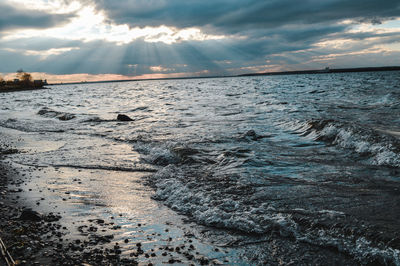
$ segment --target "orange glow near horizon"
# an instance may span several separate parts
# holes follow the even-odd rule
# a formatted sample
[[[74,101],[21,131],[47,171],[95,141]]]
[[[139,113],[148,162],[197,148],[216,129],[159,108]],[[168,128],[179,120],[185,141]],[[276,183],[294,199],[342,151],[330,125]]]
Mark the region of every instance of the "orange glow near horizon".
[[[208,71],[205,70],[200,72],[192,73],[158,73],[146,74],[135,76],[130,76],[115,74],[87,74],[89,73],[71,74],[59,75],[51,74],[36,72],[30,73],[34,79],[38,79],[47,80],[48,84],[69,83],[90,82],[107,81],[122,80],[120,81],[129,80],[137,80],[156,79],[173,78],[194,77],[198,77],[202,76],[207,75]],[[6,80],[12,80],[16,78],[16,73],[9,73],[1,76]]]

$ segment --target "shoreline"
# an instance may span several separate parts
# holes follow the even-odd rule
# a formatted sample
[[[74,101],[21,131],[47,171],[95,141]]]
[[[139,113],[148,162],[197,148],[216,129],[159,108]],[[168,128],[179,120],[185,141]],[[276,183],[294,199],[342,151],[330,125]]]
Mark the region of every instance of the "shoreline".
[[[7,215],[0,219],[0,235],[17,265],[158,265],[167,264],[190,265],[267,265],[290,264],[307,265],[312,261],[317,265],[355,265],[359,263],[348,255],[332,250],[305,243],[299,243],[290,237],[283,237],[277,232],[264,236],[249,235],[238,232],[221,230],[193,224],[189,219],[185,219],[181,225],[178,220],[170,216],[166,221],[156,220],[158,230],[153,230],[151,225],[129,219],[135,226],[140,237],[133,237],[125,233],[123,239],[118,233],[127,225],[120,222],[126,214],[106,217],[94,214],[71,223],[66,221],[71,213],[61,211],[51,212],[38,211],[43,219],[39,221],[19,220],[23,209],[32,209],[37,212],[40,208],[48,209],[44,204],[55,203],[53,199],[47,197],[44,192],[39,194],[40,199],[25,196],[30,193],[26,186],[30,182],[25,178],[20,178],[26,171],[15,170],[15,165],[9,164],[6,169],[1,167],[5,164],[0,162],[0,175],[7,173],[11,185],[17,188],[9,187],[0,207],[2,211],[6,210]],[[39,172],[45,173],[46,168],[39,168]],[[257,258],[257,252],[261,252],[262,258]],[[72,201],[67,196],[63,202]],[[298,257],[293,257],[298,252],[303,254]],[[32,178],[37,179],[33,174]]]
[[[97,196],[95,178],[116,175],[115,179],[131,177],[132,173],[107,170],[83,169],[72,169],[65,167],[32,166],[22,165],[2,157],[0,163],[4,168],[0,168],[1,180],[9,180],[6,187],[2,181],[2,191],[1,208],[7,215],[0,219],[0,235],[12,256],[21,265],[153,265],[168,264],[201,265],[233,265],[294,263],[304,265],[312,261],[318,264],[328,261],[332,264],[357,264],[357,261],[345,254],[332,250],[294,241],[290,236],[282,237],[278,231],[265,235],[254,235],[196,224],[187,217],[183,217],[162,204],[151,199],[153,189],[142,186],[146,173],[141,173],[131,178],[131,182],[136,184],[135,195],[132,205],[119,208],[118,204],[124,205],[123,201],[124,195],[118,195],[114,204],[108,205],[96,198],[79,199],[76,193],[84,192],[87,185]],[[18,155],[15,146],[22,152],[21,144],[16,142],[23,141],[22,147],[27,144],[24,134],[4,129],[0,137],[0,144],[4,135],[13,134],[15,145],[8,145],[9,153]],[[39,213],[41,219],[37,221],[21,220],[22,211],[27,208]],[[112,185],[108,189],[114,196]]]
[[[41,90],[50,89],[46,87],[39,87],[41,88],[35,87],[25,87],[23,88],[10,88],[6,89],[0,88],[0,93],[18,92],[21,91],[32,91]]]
[[[62,169],[50,169],[46,167],[38,167],[18,165],[7,159],[8,151],[17,152],[10,144],[4,149],[4,136],[0,135],[0,211],[5,214],[0,219],[0,236],[11,255],[18,265],[78,265],[86,264],[93,265],[151,265],[180,263],[198,265],[229,263],[229,259],[232,255],[229,248],[218,248],[200,242],[197,236],[197,232],[188,221],[181,223],[179,218],[167,216],[165,220],[157,219],[152,226],[149,222],[156,217],[151,217],[149,213],[149,221],[136,220],[125,213],[105,217],[99,210],[102,206],[97,207],[82,217],[72,217],[76,209],[68,209],[68,204],[75,205],[73,195],[65,192],[63,197],[49,193],[50,189],[43,186],[48,180],[49,175],[62,174]],[[22,218],[24,210],[31,210],[41,218]],[[133,235],[123,231],[128,222],[132,224],[137,234]],[[91,172],[91,170],[76,169],[76,174],[83,174]],[[169,212],[165,206],[160,206],[161,210]],[[4,261],[0,255],[1,266]],[[213,253],[213,258],[207,257]]]

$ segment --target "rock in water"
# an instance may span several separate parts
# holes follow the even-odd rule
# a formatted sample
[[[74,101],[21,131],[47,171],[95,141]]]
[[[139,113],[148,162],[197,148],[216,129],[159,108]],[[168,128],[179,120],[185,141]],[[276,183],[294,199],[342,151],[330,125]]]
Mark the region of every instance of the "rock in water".
[[[257,140],[270,137],[269,135],[258,135],[254,130],[250,130],[248,131],[244,134],[242,138],[250,140],[257,141]]]
[[[256,132],[254,130],[250,130],[246,132],[245,136],[252,137],[253,137],[253,138],[257,136]]]
[[[57,118],[62,121],[65,121],[70,120],[75,118],[75,115],[66,113],[63,113],[59,115],[58,114]]]
[[[117,119],[119,121],[132,121],[134,120],[129,117],[129,116],[122,114],[118,114]]]
[[[254,130],[250,130],[246,132],[243,137],[246,139],[254,140],[254,141],[258,140],[258,137],[255,131]]]
[[[23,210],[19,218],[20,220],[33,221],[41,221],[42,219],[42,215],[35,211],[28,209],[24,210]]]

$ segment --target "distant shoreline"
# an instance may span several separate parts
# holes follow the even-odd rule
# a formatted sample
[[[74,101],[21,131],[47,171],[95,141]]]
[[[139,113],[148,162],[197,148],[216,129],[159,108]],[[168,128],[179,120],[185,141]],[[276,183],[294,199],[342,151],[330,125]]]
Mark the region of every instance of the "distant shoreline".
[[[0,88],[0,93],[5,92],[5,93],[8,92],[26,91],[38,90],[49,89],[46,87],[22,87],[18,88]]]
[[[242,74],[237,76],[253,76],[274,75],[283,75],[304,74],[317,74],[338,73],[345,73],[366,72],[391,71],[400,71],[400,66],[391,66],[387,67],[374,67],[352,68],[328,69],[330,68],[319,70],[308,70],[290,71],[274,72],[256,73]]]
[[[250,73],[237,75],[217,76],[192,77],[185,77],[165,78],[143,79],[116,80],[98,81],[79,82],[57,83],[52,83],[47,85],[63,85],[86,84],[106,83],[123,82],[141,81],[156,80],[168,80],[201,79],[218,78],[235,77],[258,76],[284,75],[309,74],[318,74],[341,73],[369,72],[394,71],[400,71],[400,66],[386,66],[384,67],[370,67],[348,68],[329,69],[309,70],[286,71],[274,72]]]

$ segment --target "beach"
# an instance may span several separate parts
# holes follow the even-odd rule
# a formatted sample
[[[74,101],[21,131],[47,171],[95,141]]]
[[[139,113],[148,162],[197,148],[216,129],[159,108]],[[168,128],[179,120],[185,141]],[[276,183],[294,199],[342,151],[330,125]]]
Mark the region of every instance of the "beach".
[[[134,209],[144,215],[129,215],[121,208],[117,216],[107,216],[101,203],[86,210],[81,210],[79,217],[72,218],[68,217],[71,213],[79,212],[74,204],[77,200],[71,190],[65,191],[67,187],[72,186],[76,189],[80,189],[78,184],[82,183],[78,177],[86,176],[94,177],[98,175],[115,174],[111,171],[94,171],[77,169],[74,173],[63,171],[63,168],[51,169],[39,167],[25,167],[8,162],[2,155],[18,150],[11,148],[13,144],[8,144],[2,151],[1,180],[1,206],[3,215],[0,220],[1,236],[11,255],[19,265],[80,265],[84,263],[94,265],[121,265],[178,263],[203,265],[228,263],[231,252],[229,248],[220,248],[216,246],[200,243],[196,236],[199,232],[193,229],[190,221],[184,221],[177,217],[173,217],[169,210],[151,201],[148,190],[140,186],[136,189],[140,194],[135,198]],[[64,188],[56,192],[48,186],[55,180],[71,174],[77,177],[66,184]],[[26,218],[21,218],[25,210],[33,210],[33,214]],[[11,136],[2,134],[2,144],[7,143]],[[129,227],[129,234],[120,228]],[[118,174],[119,179],[130,175]],[[212,253],[215,257],[204,256]],[[131,182],[139,182],[134,178]]]
[[[300,245],[292,243],[291,238],[279,240],[279,232],[272,233],[267,237],[232,232],[229,236],[223,230],[219,231],[208,227],[202,227],[183,217],[179,218],[159,206],[148,206],[150,198],[135,204],[146,204],[147,219],[126,218],[124,213],[114,216],[105,217],[100,211],[97,215],[95,208],[78,219],[69,219],[69,215],[76,212],[73,206],[64,206],[73,200],[68,193],[63,196],[55,196],[47,192],[42,182],[35,182],[35,180],[44,179],[49,174],[59,177],[63,171],[59,169],[55,171],[22,167],[3,162],[0,169],[1,177],[1,209],[3,214],[0,220],[0,233],[8,252],[18,265],[156,265],[168,264],[189,265],[246,265],[252,263],[238,255],[245,249],[249,256],[254,255],[253,263],[260,264],[256,260],[260,254],[250,253],[256,248],[265,254],[262,263],[273,265],[283,263],[306,265],[312,260],[316,265],[324,265],[328,259],[330,265],[339,264],[357,264],[349,256],[338,255],[335,249],[328,251],[309,245]],[[23,211],[29,209],[41,216],[37,221],[35,216],[25,219],[20,218]],[[128,227],[127,222],[131,228],[129,234],[120,229]],[[78,170],[77,176],[84,176],[86,170]],[[164,212],[160,218],[160,213],[150,213],[154,210]],[[306,252],[301,256],[297,256],[298,252]],[[312,254],[306,251],[313,249]],[[269,253],[274,256],[268,258]]]
[[[15,92],[0,94],[2,105],[0,113],[2,211],[6,214],[1,220],[1,237],[13,258],[28,265],[77,265],[81,264],[100,265],[162,264],[169,263],[188,265],[291,265],[398,265],[400,260],[399,209],[400,194],[399,171],[400,164],[398,115],[398,72],[373,72],[369,73],[353,73],[151,81],[51,86],[48,90]]]

